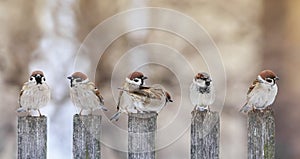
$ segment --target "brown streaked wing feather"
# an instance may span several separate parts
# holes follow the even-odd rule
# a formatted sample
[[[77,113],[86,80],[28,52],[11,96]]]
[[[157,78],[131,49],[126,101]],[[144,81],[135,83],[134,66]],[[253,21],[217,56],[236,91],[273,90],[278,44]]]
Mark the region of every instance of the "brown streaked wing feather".
[[[254,80],[252,84],[249,88],[248,92],[247,93],[248,96],[251,92],[259,82],[257,79],[255,80]]]
[[[91,83],[90,81],[89,85],[91,89],[93,89],[94,92],[99,99],[100,100],[100,104],[104,105],[104,99],[101,94],[99,90],[92,81]]]
[[[160,91],[158,92],[156,91],[161,89],[152,89],[148,87],[149,88],[143,87],[144,88],[139,91],[133,91],[129,93],[134,93],[132,94],[143,96],[148,98],[153,99],[161,100],[161,96],[158,94],[161,92],[163,91]]]
[[[164,92],[163,89],[157,88],[153,88],[154,91],[150,91],[156,96],[157,99],[161,100],[161,97],[164,96]]]
[[[22,107],[21,104],[21,96],[22,96],[25,89],[27,89],[27,84],[25,83],[22,88],[19,95],[19,103],[20,107]]]
[[[137,91],[129,91],[129,93],[131,93],[135,95],[146,97],[150,97],[150,96],[149,92],[145,89]]]
[[[19,99],[18,103],[19,101],[19,106],[22,107],[21,104],[21,97],[24,91],[25,90],[21,90],[19,95]]]
[[[104,105],[104,99],[99,90],[95,87],[94,91],[97,96],[99,99],[101,104]]]

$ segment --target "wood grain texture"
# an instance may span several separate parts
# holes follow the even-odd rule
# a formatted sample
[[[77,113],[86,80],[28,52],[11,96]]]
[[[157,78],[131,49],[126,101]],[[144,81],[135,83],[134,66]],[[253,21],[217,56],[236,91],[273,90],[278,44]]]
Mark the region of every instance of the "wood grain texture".
[[[17,133],[18,137],[18,159],[46,159],[47,155],[47,118],[44,116],[21,116],[23,117],[18,117],[18,131]]]
[[[258,159],[256,158],[265,159],[274,159],[275,157],[275,122],[274,113],[272,109],[267,109],[263,111],[254,110],[256,111],[250,111],[248,114],[248,159]]]
[[[194,110],[192,113],[191,134],[191,159],[218,159],[219,157],[219,151],[220,131],[220,118],[218,112],[200,111]]]
[[[132,113],[128,115],[128,159],[154,159],[155,157],[155,140],[157,125],[156,120],[157,122],[157,113]]]
[[[100,159],[101,157],[101,143],[100,139],[101,133],[101,121],[102,117],[98,115],[83,115],[79,116],[77,113],[73,118],[73,158],[76,159],[82,159],[86,158],[91,159]]]

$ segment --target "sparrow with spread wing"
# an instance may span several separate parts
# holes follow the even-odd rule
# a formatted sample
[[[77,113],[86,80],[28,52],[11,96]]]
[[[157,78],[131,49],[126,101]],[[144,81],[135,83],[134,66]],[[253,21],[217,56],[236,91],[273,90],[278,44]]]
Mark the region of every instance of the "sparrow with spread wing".
[[[162,88],[162,87],[158,85],[155,85],[151,87],[142,87],[138,90],[127,90],[121,89],[124,91],[131,97],[132,103],[137,110],[142,113],[145,112],[155,112],[157,113],[161,111],[165,106],[168,102],[173,102],[169,93]]]
[[[121,113],[136,113],[137,111],[130,102],[131,101],[130,98],[126,92],[125,95],[123,90],[136,91],[140,89],[145,83],[145,80],[148,78],[141,72],[136,71],[132,73],[128,75],[129,76],[125,78],[125,81],[123,85],[120,89],[120,90],[117,103],[117,112],[109,119],[112,120],[118,121],[119,117],[120,117]],[[125,104],[123,105],[121,105],[121,100],[123,99],[125,100]]]

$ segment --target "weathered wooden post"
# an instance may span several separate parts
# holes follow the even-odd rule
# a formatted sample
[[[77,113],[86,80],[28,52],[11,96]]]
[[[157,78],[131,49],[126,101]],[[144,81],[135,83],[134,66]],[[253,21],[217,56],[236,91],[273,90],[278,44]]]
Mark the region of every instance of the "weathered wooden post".
[[[100,159],[101,157],[101,143],[100,139],[101,129],[101,119],[102,119],[100,115],[81,115],[76,114],[73,118],[73,158],[76,159]]]
[[[18,126],[17,124],[18,132],[17,131],[18,138],[18,159],[46,159],[47,155],[47,118],[44,116],[20,116],[22,117],[18,117]]]
[[[156,121],[157,119],[157,113],[130,113],[128,116],[128,159],[154,159],[155,157],[155,135],[157,127]]]
[[[258,110],[250,111],[248,114],[248,159],[274,159],[275,157],[275,122],[274,113],[272,109],[267,109],[262,111]]]
[[[192,113],[191,134],[191,159],[218,159],[219,157],[219,148],[220,128],[220,121],[219,114],[216,112],[204,111],[200,111],[194,110]]]

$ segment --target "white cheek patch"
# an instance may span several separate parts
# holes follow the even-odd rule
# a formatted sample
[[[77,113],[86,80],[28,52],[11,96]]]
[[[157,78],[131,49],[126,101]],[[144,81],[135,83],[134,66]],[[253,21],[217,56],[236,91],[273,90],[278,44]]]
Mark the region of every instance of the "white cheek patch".
[[[258,81],[262,83],[266,83],[266,81],[259,75],[257,78]]]
[[[202,81],[197,81],[194,79],[193,78],[193,83],[198,86],[201,87],[205,87],[206,85],[205,86],[205,81],[201,80]]]
[[[134,83],[128,78],[126,78],[126,82],[132,84]]]
[[[259,82],[264,83],[266,85],[270,86],[274,86],[275,85],[275,81],[273,79],[271,83],[270,83],[265,80],[259,75],[257,78]]]
[[[135,82],[131,80],[128,78],[126,78],[126,82],[131,83],[129,84],[140,85],[141,83],[140,79],[139,82]]]

